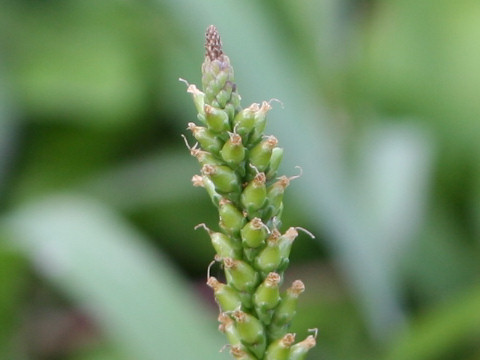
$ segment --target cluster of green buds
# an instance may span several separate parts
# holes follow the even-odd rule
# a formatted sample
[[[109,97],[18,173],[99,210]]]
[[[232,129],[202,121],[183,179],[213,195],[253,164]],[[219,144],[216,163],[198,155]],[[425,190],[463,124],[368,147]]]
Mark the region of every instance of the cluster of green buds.
[[[187,84],[197,110],[199,125],[191,122],[188,127],[197,143],[192,147],[184,138],[191,153],[200,162],[201,174],[193,177],[192,181],[195,186],[204,188],[219,212],[219,231],[215,231],[202,224],[195,227],[205,229],[216,252],[214,263],[220,263],[225,275],[225,283],[210,275],[209,267],[207,285],[212,289],[220,309],[219,328],[227,337],[231,354],[237,359],[248,360],[294,360],[305,359],[307,353],[315,344],[316,333],[295,344],[295,334],[287,332],[295,314],[298,297],[305,289],[303,282],[296,279],[284,293],[281,288],[292,245],[300,229],[313,237],[309,232],[299,227],[291,227],[283,233],[279,230],[283,204],[284,192],[291,180],[297,177],[276,176],[283,154],[283,149],[277,146],[278,140],[273,136],[265,136],[266,116],[271,107],[270,102],[255,103],[246,108],[241,108],[230,60],[223,52],[221,42],[216,27],[210,26],[206,33],[206,54],[202,69],[202,92],[196,86]]]

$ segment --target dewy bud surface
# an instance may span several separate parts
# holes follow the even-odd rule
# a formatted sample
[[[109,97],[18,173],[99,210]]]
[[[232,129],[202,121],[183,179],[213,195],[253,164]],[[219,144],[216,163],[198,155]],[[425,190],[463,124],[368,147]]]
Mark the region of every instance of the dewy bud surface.
[[[295,335],[286,333],[296,311],[299,294],[305,289],[303,283],[297,279],[288,290],[282,292],[283,274],[288,265],[291,248],[299,229],[309,232],[299,227],[290,227],[285,233],[279,229],[283,207],[283,197],[290,180],[299,176],[276,178],[284,150],[277,147],[278,140],[274,135],[264,135],[268,113],[271,109],[270,101],[255,103],[242,109],[231,63],[223,48],[217,29],[212,25],[206,30],[205,57],[202,67],[202,91],[182,79],[188,86],[187,92],[192,95],[199,123],[189,122],[187,128],[193,136],[194,142],[185,140],[190,153],[198,159],[201,174],[192,178],[193,185],[206,191],[218,211],[218,229],[212,231],[204,224],[200,224],[208,233],[211,245],[215,251],[215,261],[219,262],[225,276],[225,283],[208,274],[207,285],[212,289],[220,310],[219,329],[225,336],[230,346],[230,353],[235,359],[250,360],[302,360],[316,341],[312,336],[294,345]]]

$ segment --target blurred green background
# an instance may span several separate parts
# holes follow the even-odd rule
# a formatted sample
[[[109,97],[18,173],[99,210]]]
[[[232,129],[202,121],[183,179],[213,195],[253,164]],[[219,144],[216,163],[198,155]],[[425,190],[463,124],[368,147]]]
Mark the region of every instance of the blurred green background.
[[[195,109],[179,76],[199,85],[205,28],[215,23],[234,66],[243,106],[273,98],[283,101],[270,112],[267,132],[277,136],[286,154],[281,170],[288,176],[297,174],[296,165],[303,168],[303,176],[290,185],[285,202],[284,226],[303,226],[317,235],[315,241],[300,235],[293,249],[289,279],[301,279],[307,284],[293,328],[299,340],[307,337],[307,328],[319,328],[318,344],[308,358],[327,360],[480,360],[480,2],[436,0],[206,1],[170,0],[145,1],[109,0],[2,0],[0,8],[0,358],[8,360],[99,360],[230,359],[228,351],[218,352],[225,342],[217,327],[215,306],[206,284],[206,268],[214,253],[205,234],[192,229],[200,222],[216,227],[215,211],[204,191],[191,187],[190,179],[199,169],[180,137],[189,122],[195,120]]]

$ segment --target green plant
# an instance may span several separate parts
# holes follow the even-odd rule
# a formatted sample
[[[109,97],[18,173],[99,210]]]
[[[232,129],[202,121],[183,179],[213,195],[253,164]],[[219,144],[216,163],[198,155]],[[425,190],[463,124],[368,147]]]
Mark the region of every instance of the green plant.
[[[226,284],[209,274],[207,284],[213,289],[216,300],[220,307],[219,328],[228,338],[231,354],[238,359],[296,360],[305,358],[306,354],[315,344],[315,335],[310,335],[304,340],[295,344],[295,334],[287,332],[295,313],[297,300],[305,285],[298,279],[283,293],[279,292],[288,263],[291,248],[300,228],[312,236],[308,231],[298,227],[291,227],[282,234],[279,230],[284,191],[294,177],[276,176],[283,154],[283,149],[277,146],[277,139],[273,136],[265,136],[266,116],[271,107],[270,102],[255,103],[242,110],[234,79],[234,73],[228,57],[223,52],[221,42],[216,27],[210,26],[206,33],[206,54],[202,69],[203,92],[197,89],[195,85],[188,85],[188,92],[192,94],[201,126],[189,122],[188,127],[197,142],[193,147],[188,146],[191,154],[197,158],[201,166],[201,175],[195,175],[192,179],[194,186],[204,187],[214,204],[218,208],[220,232],[213,231],[204,224],[197,225],[207,230],[216,253],[215,260],[224,267]]]

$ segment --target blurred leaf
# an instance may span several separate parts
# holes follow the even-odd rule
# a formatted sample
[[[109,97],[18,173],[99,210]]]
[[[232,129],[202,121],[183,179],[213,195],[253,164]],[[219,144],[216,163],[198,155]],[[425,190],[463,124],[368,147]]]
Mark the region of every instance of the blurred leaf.
[[[403,273],[408,282],[410,294],[413,298],[415,304],[427,307],[437,304],[450,298],[456,294],[478,282],[478,275],[480,271],[479,252],[478,245],[466,243],[462,237],[463,229],[458,228],[459,224],[451,218],[451,214],[445,209],[437,208],[430,211],[424,225],[424,229],[417,240],[409,247],[408,256],[404,257]]]
[[[358,89],[360,97],[365,94],[378,108],[402,114],[415,113],[426,119],[433,128],[441,131],[444,138],[465,142],[472,146],[477,143],[480,130],[478,119],[480,112],[480,104],[474,97],[480,90],[480,75],[476,68],[480,58],[480,49],[477,45],[477,40],[480,35],[480,27],[477,20],[480,13],[480,2],[469,0],[458,3],[447,1],[413,1],[390,1],[380,2],[366,32],[358,35],[367,37],[363,61],[359,63],[357,75],[360,82]]]
[[[133,211],[144,208],[149,208],[158,204],[170,202],[175,200],[184,201],[197,196],[201,199],[203,194],[192,186],[190,180],[197,168],[196,160],[185,150],[181,152],[170,150],[164,152],[146,155],[141,158],[137,158],[115,167],[99,172],[79,185],[80,189],[122,211]],[[182,138],[178,137],[179,143]],[[207,200],[206,196],[202,198]]]
[[[28,283],[27,278],[28,270],[27,272],[28,265],[24,258],[16,251],[6,244],[5,239],[1,239],[0,242],[0,355],[7,355],[11,358],[20,358],[20,350],[16,345],[15,340],[18,335],[20,324],[20,308],[25,300],[25,291]]]
[[[140,7],[117,1],[65,1],[60,4],[48,1],[34,4],[20,1],[7,3],[0,15],[2,27],[9,36],[1,39],[0,46],[5,47],[12,78],[15,82],[16,95],[23,108],[34,120],[71,122],[92,127],[107,127],[123,125],[134,121],[147,105],[150,81],[155,70],[152,50],[162,32],[158,22],[153,22],[152,12]],[[143,26],[145,22],[150,26]]]
[[[147,360],[170,359],[221,358],[217,351],[221,348],[220,334],[214,335],[215,324],[205,319],[206,310],[198,297],[193,296],[163,257],[153,252],[140,234],[126,224],[108,209],[97,203],[73,196],[58,196],[24,207],[2,221],[11,238],[35,265],[39,272],[93,315],[114,342],[129,358]]]
[[[89,350],[80,352],[70,357],[69,356],[69,360],[128,360],[130,359],[118,353],[118,350],[110,346],[102,346],[94,349]]]
[[[480,330],[480,289],[477,285],[469,291],[434,309],[426,313],[414,322],[408,332],[404,333],[392,346],[392,350],[386,357],[387,360],[416,360],[439,359],[443,354],[454,353],[458,345],[462,345],[467,341],[471,342],[476,345],[477,354],[479,350]],[[460,359],[457,354],[454,359]]]

